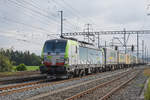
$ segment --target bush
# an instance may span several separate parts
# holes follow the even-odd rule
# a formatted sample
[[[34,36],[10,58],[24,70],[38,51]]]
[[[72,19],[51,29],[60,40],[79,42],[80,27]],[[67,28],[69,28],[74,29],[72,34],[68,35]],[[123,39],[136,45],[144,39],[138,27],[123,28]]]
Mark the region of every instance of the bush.
[[[0,72],[7,72],[12,71],[13,65],[11,64],[13,64],[8,57],[5,56],[0,53]]]
[[[24,64],[19,64],[16,68],[17,71],[23,71],[27,70],[26,65]]]
[[[144,100],[150,100],[150,78],[149,80],[146,92],[145,91],[145,96]]]

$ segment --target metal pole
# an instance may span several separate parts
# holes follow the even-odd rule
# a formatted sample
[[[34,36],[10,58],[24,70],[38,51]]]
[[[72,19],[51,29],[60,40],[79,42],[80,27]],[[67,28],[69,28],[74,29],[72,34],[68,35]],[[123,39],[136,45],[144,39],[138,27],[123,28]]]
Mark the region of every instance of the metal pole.
[[[126,55],[126,29],[124,27],[124,41],[125,53]]]
[[[147,64],[148,62],[148,47],[147,49]]]
[[[149,61],[148,50],[147,51],[147,64]]]
[[[105,42],[105,49],[106,47],[106,40]]]
[[[99,38],[99,33],[98,35],[98,48],[100,48],[100,44],[99,41],[100,43]]]
[[[145,64],[146,62],[146,45],[145,47]]]
[[[87,28],[88,34],[88,43],[89,41],[89,28],[90,24],[87,24]]]
[[[137,60],[139,57],[139,36],[137,31]]]
[[[144,64],[144,40],[142,40],[142,60]]]
[[[147,62],[147,47],[146,49],[146,64]]]
[[[114,40],[112,38],[112,48],[113,50],[114,42],[113,44]]]
[[[63,11],[60,11],[61,15],[61,36],[62,38],[63,28]]]

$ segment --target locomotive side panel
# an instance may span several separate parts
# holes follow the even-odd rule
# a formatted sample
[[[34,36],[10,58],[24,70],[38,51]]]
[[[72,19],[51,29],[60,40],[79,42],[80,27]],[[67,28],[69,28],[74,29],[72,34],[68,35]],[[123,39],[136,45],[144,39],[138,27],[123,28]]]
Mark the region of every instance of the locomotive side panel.
[[[78,60],[79,55],[78,57],[79,53],[78,46],[78,42],[70,40],[68,40],[66,48],[66,53],[68,53],[68,56],[67,56],[69,60],[69,65],[73,65],[78,64],[79,61]]]

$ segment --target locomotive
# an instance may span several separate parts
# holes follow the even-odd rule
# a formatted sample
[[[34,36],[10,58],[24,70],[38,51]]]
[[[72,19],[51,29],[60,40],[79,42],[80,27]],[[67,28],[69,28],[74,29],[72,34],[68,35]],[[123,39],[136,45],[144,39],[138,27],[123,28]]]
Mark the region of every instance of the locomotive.
[[[74,39],[68,39],[63,38],[59,39],[47,40],[44,45],[41,56],[42,58],[42,62],[43,64],[40,68],[41,73],[45,73],[46,74],[50,77],[61,78],[69,78],[77,76],[82,76],[93,73],[108,71],[114,70],[122,68],[127,68],[132,66],[138,64],[136,56],[134,56],[130,54],[124,54],[119,52],[119,51],[107,48],[97,48],[92,44]]]

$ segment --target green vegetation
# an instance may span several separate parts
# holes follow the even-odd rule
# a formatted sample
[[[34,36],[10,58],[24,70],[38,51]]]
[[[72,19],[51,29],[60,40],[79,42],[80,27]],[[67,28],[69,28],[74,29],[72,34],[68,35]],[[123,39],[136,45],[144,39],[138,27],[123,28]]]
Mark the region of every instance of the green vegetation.
[[[40,57],[40,56],[35,55],[37,54],[31,53],[28,51],[23,52],[21,51],[13,51],[12,49],[8,49],[4,50],[5,49],[0,49],[0,53],[4,55],[5,56],[11,60],[9,61],[13,61],[14,62],[14,66],[15,64],[16,66],[22,63],[23,63],[28,66],[39,66],[41,62]]]
[[[39,66],[26,66],[27,70],[25,71],[35,71],[39,70]],[[17,68],[16,70],[17,66],[13,66],[13,72],[16,72],[17,70]]]
[[[138,84],[139,87],[144,88],[144,84]]]
[[[40,56],[35,55],[34,53],[30,53],[29,51],[21,52],[23,51],[13,51],[12,49],[8,49],[4,50],[5,49],[0,49],[0,77],[4,77],[15,76],[22,75],[22,73],[26,73],[25,74],[28,72],[19,72],[22,71],[35,71],[39,70],[39,65],[40,67],[41,61]]]
[[[147,88],[144,95],[144,100],[150,100],[150,78],[149,79],[149,80]],[[150,68],[144,70],[144,75],[148,77],[150,77],[150,73]]]
[[[17,71],[16,67],[17,68],[17,66],[13,66],[12,72],[0,72],[0,77],[17,76],[20,75],[20,73],[24,73],[24,72]],[[26,66],[27,69],[26,71],[36,71],[39,70],[39,66]],[[25,73],[27,73],[25,72]]]
[[[35,71],[39,70],[39,66],[26,66],[28,72],[29,71]]]
[[[34,71],[39,70],[39,66],[41,63],[41,61],[40,56],[35,55],[37,54],[31,53],[28,51],[23,52],[21,51],[13,51],[12,49],[8,49],[4,50],[5,49],[0,49],[0,72],[9,72],[24,71]],[[5,73],[8,74],[10,73]]]
[[[0,53],[0,72],[2,72],[11,71],[13,67],[13,65],[11,64],[13,64],[8,57],[7,57]]]
[[[144,75],[150,77],[150,67],[149,69],[145,69],[144,71]]]
[[[145,96],[145,100],[150,100],[150,78],[148,84],[147,89],[144,95]]]
[[[26,65],[22,64],[21,64],[17,66],[16,69],[18,71],[26,71],[27,70]]]

